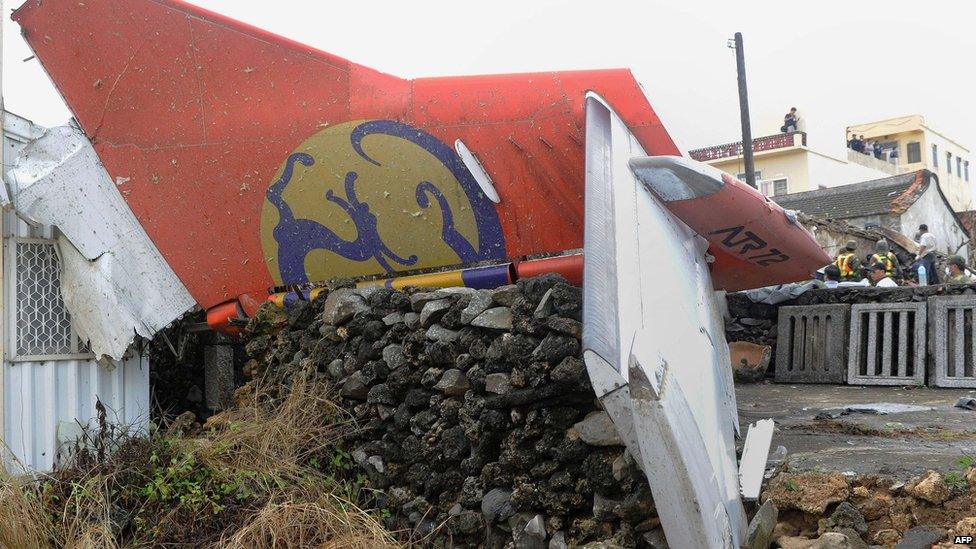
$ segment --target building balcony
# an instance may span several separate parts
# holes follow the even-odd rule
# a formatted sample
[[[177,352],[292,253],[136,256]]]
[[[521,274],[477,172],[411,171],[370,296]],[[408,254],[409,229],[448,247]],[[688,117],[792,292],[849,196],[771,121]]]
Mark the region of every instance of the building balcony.
[[[858,152],[851,149],[847,149],[847,158],[850,163],[858,164],[862,166],[880,171],[892,175],[898,175],[906,171],[900,167],[897,158],[888,160],[875,158],[874,156]]]
[[[807,137],[805,132],[792,132],[771,135],[757,138],[753,140],[753,151],[758,152],[802,146],[806,146]],[[689,151],[689,156],[697,161],[707,162],[725,158],[737,157],[743,155],[743,145],[742,141],[702,148]]]

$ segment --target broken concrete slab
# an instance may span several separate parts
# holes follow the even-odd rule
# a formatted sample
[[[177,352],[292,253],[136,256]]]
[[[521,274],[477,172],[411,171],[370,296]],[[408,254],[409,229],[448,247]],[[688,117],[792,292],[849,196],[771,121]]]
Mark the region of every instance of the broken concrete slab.
[[[778,510],[775,505],[771,500],[767,500],[760,508],[750,523],[747,531],[744,548],[749,549],[767,549],[773,541],[773,536],[778,517]]]

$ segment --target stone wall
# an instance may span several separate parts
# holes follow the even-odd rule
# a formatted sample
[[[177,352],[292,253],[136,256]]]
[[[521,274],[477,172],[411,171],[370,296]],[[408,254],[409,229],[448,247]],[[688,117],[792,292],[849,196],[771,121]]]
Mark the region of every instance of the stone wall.
[[[621,444],[606,414],[598,408],[580,353],[582,291],[554,274],[489,291],[460,288],[401,292],[383,288],[341,289],[283,313],[265,310],[249,327],[247,374],[254,376],[276,370],[315,368],[338,387],[338,402],[354,419],[358,429],[344,445],[376,496],[367,505],[390,511],[385,525],[407,540],[427,546],[461,546],[557,548],[596,542],[623,547],[661,547],[664,539],[645,477]]]

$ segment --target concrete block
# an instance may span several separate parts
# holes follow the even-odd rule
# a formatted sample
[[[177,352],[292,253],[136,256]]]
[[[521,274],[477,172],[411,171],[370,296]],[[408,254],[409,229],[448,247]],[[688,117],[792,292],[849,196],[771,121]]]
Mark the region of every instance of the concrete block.
[[[850,305],[846,304],[779,307],[779,313],[775,373],[775,381],[782,383],[827,383],[844,384],[847,378],[848,332]]]
[[[215,344],[204,346],[205,401],[208,408],[214,411],[224,410],[232,405],[235,387],[234,378],[234,346]]]
[[[933,296],[928,299],[929,332],[931,355],[929,362],[928,380],[930,385],[942,387],[976,388],[976,358],[974,354],[976,345],[976,296],[962,295],[958,296]]]
[[[926,348],[927,307],[925,302],[908,302],[904,303],[884,303],[854,304],[851,309],[849,357],[847,383],[857,385],[919,385],[925,383],[927,355]]]

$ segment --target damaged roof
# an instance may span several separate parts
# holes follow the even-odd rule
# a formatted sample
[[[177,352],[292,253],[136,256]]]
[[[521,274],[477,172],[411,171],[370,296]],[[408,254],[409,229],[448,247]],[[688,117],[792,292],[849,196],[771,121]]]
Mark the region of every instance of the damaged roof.
[[[915,172],[869,181],[830,188],[773,197],[774,201],[784,208],[801,211],[812,216],[833,219],[843,219],[881,214],[901,214],[911,206],[925,191],[928,187],[932,174],[926,170],[920,170]]]

